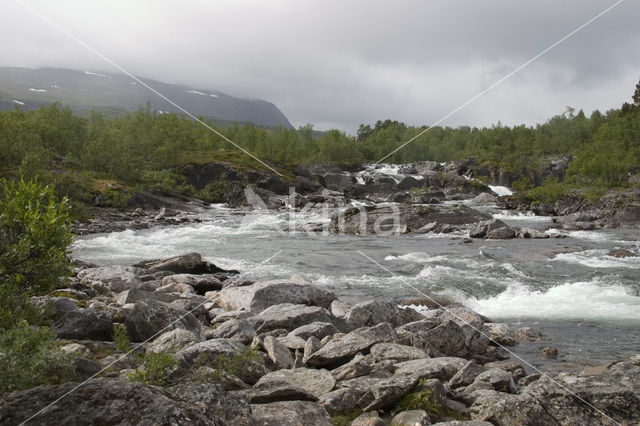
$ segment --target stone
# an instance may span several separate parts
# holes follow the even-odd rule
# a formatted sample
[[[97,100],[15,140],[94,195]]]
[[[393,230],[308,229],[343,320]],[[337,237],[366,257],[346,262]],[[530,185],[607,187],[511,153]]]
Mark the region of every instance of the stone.
[[[415,375],[395,375],[387,379],[382,379],[377,382],[369,389],[365,393],[357,402],[357,406],[362,407],[363,411],[368,411],[385,409],[393,406],[406,395],[410,393],[415,386],[419,382],[419,377]]]
[[[437,358],[429,358],[407,361],[395,364],[395,375],[415,375],[427,379],[436,378],[443,382],[447,381],[453,377],[456,373],[466,365],[468,361],[462,358],[450,357],[441,357]]]
[[[452,388],[456,388],[469,385],[474,382],[475,378],[481,373],[485,371],[485,367],[478,365],[475,361],[471,360],[466,363],[464,367],[459,370],[449,381],[449,386]]]
[[[322,345],[319,339],[311,335],[307,340],[303,349],[303,354],[302,363],[307,365],[310,357],[322,347]]]
[[[252,413],[249,401],[244,395],[237,393],[229,393],[220,385],[206,383],[183,383],[169,388],[168,391],[179,399],[190,403],[204,406],[225,424],[231,424],[241,426],[252,426],[251,417]]]
[[[90,358],[92,355],[91,351],[85,346],[81,344],[77,343],[70,343],[60,347],[61,351],[66,354],[81,357]]]
[[[201,340],[195,332],[179,328],[168,331],[162,334],[156,338],[147,346],[146,351],[149,353],[174,352],[174,353],[188,346],[190,346],[201,341]]]
[[[511,334],[511,336],[515,341],[520,342],[549,341],[550,339],[540,331],[533,329],[529,327],[524,327],[514,330]]]
[[[362,354],[357,354],[351,361],[331,371],[337,381],[347,380],[367,375],[373,371],[375,362],[372,355],[363,356]]]
[[[326,336],[334,334],[338,332],[337,328],[332,323],[328,322],[314,322],[309,324],[301,326],[293,330],[289,334],[292,336],[296,336],[301,338],[305,340],[312,336],[321,339]]]
[[[353,420],[350,424],[350,426],[385,426],[385,422],[380,418],[376,412],[370,413],[364,413],[359,416]]]
[[[286,303],[272,306],[264,310],[258,315],[248,318],[248,322],[253,326],[257,333],[262,333],[277,329],[292,330],[303,325],[316,321],[323,322],[332,322],[335,318],[324,308],[314,306],[298,305]]]
[[[74,372],[76,377],[81,380],[84,380],[98,374],[103,368],[97,363],[85,357],[73,357],[72,362],[75,370]]]
[[[261,312],[272,306],[286,303],[322,307],[327,309],[336,298],[334,294],[313,285],[305,281],[283,280],[275,280],[256,283],[250,286],[240,287],[226,287],[212,297],[212,301],[221,307],[227,310],[243,309],[248,311]]]
[[[288,348],[292,350],[304,350],[306,345],[306,341],[300,337],[288,335],[283,337],[277,337],[278,341],[280,342]]]
[[[339,300],[334,300],[331,304],[329,309],[332,314],[337,317],[346,317],[350,311],[352,306],[348,304]]]
[[[394,360],[398,362],[423,358],[428,357],[424,350],[418,348],[392,343],[378,343],[371,347],[370,352],[376,362],[384,360]]]
[[[55,324],[51,327],[51,331],[60,339],[67,339],[108,340],[112,340],[113,336],[113,319],[111,313],[104,311],[93,309],[80,309],[70,311],[64,314],[62,320],[58,319]]]
[[[257,334],[255,330],[247,320],[243,319],[231,319],[220,324],[207,333],[207,337],[212,339],[221,338],[232,338],[246,344],[250,343]]]
[[[382,323],[372,327],[363,327],[353,331],[337,339],[331,341],[309,357],[308,361],[309,365],[318,366],[323,366],[334,365],[343,363],[358,352],[365,351],[377,343],[388,342],[393,341],[397,336],[394,330],[389,323]]]
[[[461,357],[466,356],[467,352],[466,343],[466,336],[463,329],[453,321],[449,320],[438,326],[431,329],[424,334],[428,342],[436,348],[441,353],[448,356],[456,356]]]
[[[552,359],[557,359],[558,355],[558,351],[557,348],[547,346],[540,349],[539,353],[543,358]]]
[[[98,287],[113,292],[121,292],[132,288],[136,288],[141,285],[142,281],[137,276],[138,269],[130,267],[120,266],[106,266],[104,267],[99,267],[84,269],[78,272],[77,276],[80,282],[88,285],[94,288]]]
[[[230,272],[220,268],[202,259],[201,255],[197,253],[190,253],[165,259],[151,260],[141,262],[132,266],[144,269],[146,274],[153,274],[157,272],[166,271],[176,274],[201,274],[221,272]]]
[[[194,315],[172,305],[152,300],[138,302],[133,305],[132,309],[124,309],[120,312],[125,316],[125,323],[129,337],[134,342],[139,342],[144,341],[158,334],[172,329],[181,328],[194,332],[197,336],[203,336],[203,331],[202,324]]]
[[[513,395],[492,390],[484,390],[480,391],[476,391],[477,395],[473,404],[470,408],[471,419],[490,422],[493,426],[530,425],[553,425],[558,424],[555,418],[551,416],[539,402],[533,398],[519,395]],[[589,424],[573,422],[571,424]]]
[[[306,401],[283,401],[264,404],[251,404],[253,422],[257,426],[299,426],[303,425],[334,426],[327,411],[318,403]]]
[[[170,303],[180,298],[180,295],[163,292],[147,291],[140,289],[132,288],[119,293],[115,297],[115,303],[121,306],[132,303],[136,303],[142,301],[153,300],[166,303]]]
[[[487,239],[510,239],[515,238],[516,232],[512,229],[508,227],[500,227],[502,228],[495,229],[488,232],[485,237]]]
[[[390,323],[395,327],[423,319],[424,317],[416,311],[410,308],[400,308],[394,303],[386,301],[378,301],[372,300],[359,303],[352,307],[346,318],[350,322],[363,326],[374,326],[380,323],[386,322]]]
[[[350,388],[342,388],[324,394],[319,397],[318,401],[327,411],[331,415],[345,414],[353,412],[356,407],[355,391]]]
[[[171,284],[176,284],[187,285],[194,289],[195,292],[200,295],[204,295],[208,291],[214,291],[221,290],[223,286],[221,281],[218,278],[211,274],[196,275],[194,274],[175,274],[164,277],[161,282],[163,286]]]
[[[242,352],[245,347],[242,343],[232,339],[220,338],[196,343],[186,347],[175,353],[174,358],[184,365],[190,367],[198,360],[202,362],[210,362],[215,360],[218,356],[232,357]]]
[[[496,391],[509,393],[513,394],[517,392],[517,388],[515,384],[511,373],[507,371],[497,368],[492,368],[478,374],[473,383],[482,382],[489,383]]]
[[[241,391],[241,393],[247,397],[252,404],[262,404],[280,401],[289,401],[293,400],[306,401],[315,401],[319,400],[316,396],[297,386],[287,383],[274,383],[267,386],[256,387]]]
[[[287,369],[293,366],[294,359],[289,349],[275,338],[271,336],[264,337],[263,346],[269,358],[277,369]]]
[[[470,229],[469,234],[469,238],[483,238],[491,231],[501,228],[508,227],[505,223],[497,219],[493,219],[488,221],[482,222],[476,225]]]
[[[492,341],[498,344],[508,346],[514,346],[518,344],[518,342],[510,336],[510,330],[508,325],[503,323],[485,323],[484,325],[485,333],[487,333]]]
[[[298,368],[290,370],[280,370],[269,373],[265,375],[255,384],[254,388],[267,387],[283,383],[300,388],[317,398],[333,390],[336,382],[331,373],[323,369],[318,370],[305,368]]]
[[[26,421],[40,410],[48,407],[46,413],[41,413],[27,422],[31,425],[50,425],[54,418],[68,425],[121,424],[154,425],[183,424],[219,426],[225,424],[207,405],[196,405],[175,397],[171,392],[159,387],[112,379],[99,378],[89,380],[76,390],[78,383],[68,383],[52,386],[40,386],[27,390],[14,392],[0,397],[0,421],[4,424],[19,424]],[[58,400],[57,404],[49,405],[53,400]]]
[[[433,425],[436,426],[493,426],[493,424],[489,422],[484,421],[472,420],[465,421],[463,420],[453,420],[455,421],[450,421],[434,423]]]
[[[408,410],[400,413],[393,417],[390,423],[390,426],[423,426],[432,425],[431,420],[429,416],[426,411],[422,410]]]

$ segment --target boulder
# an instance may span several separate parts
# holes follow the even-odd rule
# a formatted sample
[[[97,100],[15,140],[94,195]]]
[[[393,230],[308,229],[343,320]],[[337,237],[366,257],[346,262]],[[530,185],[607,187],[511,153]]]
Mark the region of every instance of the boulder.
[[[406,395],[409,394],[419,381],[419,377],[415,375],[395,375],[387,379],[383,379],[375,383],[371,388],[367,390],[361,398],[357,401],[357,405],[365,411],[369,411],[385,409],[393,406]]]
[[[440,357],[436,358],[427,358],[402,362],[394,365],[396,375],[416,375],[420,378],[424,378],[429,379],[436,378],[443,382],[447,381],[452,378],[455,374],[467,364],[467,360],[461,358],[451,357]]]
[[[292,330],[303,325],[315,322],[331,322],[336,320],[326,309],[319,307],[286,303],[272,306],[264,310],[258,315],[251,317],[247,320],[258,333],[268,332],[272,330],[281,329]]]
[[[467,354],[466,340],[466,336],[463,329],[453,321],[449,320],[440,325],[429,330],[423,334],[427,342],[441,353],[448,356],[455,356],[462,357]]]
[[[376,362],[384,360],[394,360],[397,362],[424,358],[428,357],[424,350],[418,348],[392,343],[378,343],[371,347],[370,352]]]
[[[198,295],[203,295],[208,291],[214,291],[221,290],[223,286],[221,281],[218,278],[211,274],[207,274],[199,275],[183,273],[184,274],[176,274],[167,276],[162,279],[161,284],[164,286],[171,284],[186,285],[191,286]]]
[[[323,369],[318,370],[314,369],[299,368],[288,370],[279,370],[269,373],[264,376],[255,384],[254,388],[270,387],[277,384],[286,384],[300,388],[317,398],[333,390],[336,382],[331,373]]]
[[[474,383],[482,382],[489,383],[496,391],[509,393],[513,394],[517,392],[517,388],[510,372],[497,368],[492,368],[482,372],[476,376]]]
[[[236,271],[227,271],[218,267],[210,262],[204,261],[199,253],[190,253],[165,259],[151,260],[144,261],[132,266],[146,270],[146,274],[153,274],[157,272],[166,271],[176,274],[203,274],[221,272],[238,272]]]
[[[277,340],[289,349],[292,350],[304,350],[307,341],[299,337],[288,334],[287,336],[282,337],[278,337]]]
[[[125,323],[129,337],[132,341],[137,342],[145,341],[156,334],[178,328],[182,328],[193,332],[198,336],[202,336],[203,332],[202,324],[194,315],[184,310],[165,303],[151,300],[137,302],[131,309],[123,309],[122,312],[125,318]]]
[[[81,270],[77,275],[81,282],[90,286],[96,289],[102,289],[114,292],[121,292],[132,288],[136,288],[142,283],[137,274],[139,270],[133,267],[117,266],[105,266],[85,269]]]
[[[249,311],[260,312],[271,306],[286,303],[302,305],[317,306],[328,308],[336,298],[334,294],[303,281],[283,280],[257,282],[251,286],[237,287],[226,287],[211,298],[217,305],[227,310],[234,310],[243,309]]]
[[[319,339],[311,335],[307,340],[303,349],[303,354],[302,363],[307,365],[310,357],[322,347],[322,345]]]
[[[327,411],[318,403],[306,401],[282,401],[265,404],[252,404],[251,407],[254,424],[268,426],[298,426],[303,425],[334,426]]]
[[[371,354],[364,356],[359,353],[349,362],[331,371],[337,381],[348,380],[367,375],[373,371],[375,360]]]
[[[269,358],[277,369],[287,369],[293,366],[294,359],[289,349],[275,338],[271,336],[264,337],[263,346]]]
[[[529,327],[523,327],[515,330],[511,333],[511,337],[517,342],[527,342],[542,341],[546,341],[551,340],[545,335],[540,331],[534,329]]]
[[[392,302],[371,300],[359,303],[352,307],[346,317],[348,321],[363,326],[374,326],[380,323],[387,322],[396,327],[412,322],[420,320],[424,318],[420,313],[410,308],[401,308]]]
[[[93,309],[79,309],[69,311],[64,314],[62,319],[58,319],[51,330],[58,338],[65,339],[109,340],[113,339],[113,319],[111,313],[104,311]]]
[[[201,341],[201,339],[194,332],[180,328],[177,328],[162,334],[155,339],[147,346],[146,350],[148,353],[176,352],[188,346],[190,346]]]
[[[485,367],[478,365],[475,361],[471,360],[466,363],[464,367],[459,370],[449,381],[449,386],[452,388],[456,388],[469,385],[474,382],[475,378],[481,373],[485,371]]]
[[[301,326],[291,331],[289,335],[299,337],[305,340],[312,336],[321,339],[328,335],[332,335],[338,332],[337,328],[332,323],[328,322],[313,322],[313,323]]]
[[[508,227],[502,227],[489,231],[484,238],[489,239],[510,239],[515,238],[516,232],[512,229]]]
[[[280,401],[290,401],[294,400],[299,401],[316,401],[319,399],[307,391],[295,385],[287,383],[274,383],[267,386],[256,387],[238,392],[246,396],[252,404],[262,404]]]
[[[398,414],[391,419],[390,426],[426,426],[432,424],[429,416],[426,411],[422,410],[408,410],[410,411],[405,411]]]
[[[257,334],[255,330],[247,320],[243,319],[231,319],[220,324],[211,330],[207,330],[207,337],[211,339],[224,338],[232,338],[246,344],[250,343]]]
[[[358,352],[366,351],[372,346],[378,343],[393,341],[397,336],[394,330],[389,323],[382,323],[372,327],[364,327],[353,331],[339,338],[329,342],[319,350],[309,357],[308,364],[315,366],[322,366],[342,364]]]
[[[384,420],[378,416],[377,412],[366,412],[355,418],[350,424],[350,426],[385,426]]]
[[[476,394],[475,401],[470,408],[470,412],[472,419],[482,421],[487,421],[496,426],[527,425],[556,425],[558,423],[545,409],[538,401],[533,398],[519,395],[513,395],[492,390],[481,390],[474,392]],[[575,425],[587,423],[570,422]]]
[[[224,388],[218,384],[202,383],[181,383],[181,384],[173,386],[168,389],[171,394],[175,395],[177,399],[202,406],[219,418],[223,424],[231,424],[241,426],[253,426],[251,419],[252,412],[248,398],[241,394],[232,392],[226,392]]]
[[[195,404],[182,400],[163,388],[132,382],[101,378],[90,380],[77,389],[78,383],[66,383],[54,386],[41,386],[26,390],[6,394],[0,398],[0,421],[4,424],[19,424],[26,421],[44,407],[48,410],[27,421],[31,425],[50,425],[53,421],[68,425],[123,424],[154,425],[185,424],[218,426],[225,424],[207,405]],[[48,405],[56,400],[56,404]]]
[[[115,303],[121,306],[132,303],[136,303],[140,301],[153,300],[166,303],[170,303],[180,298],[180,294],[172,294],[164,292],[148,291],[140,289],[132,288],[119,293],[115,297]]]
[[[222,356],[230,358],[242,352],[245,346],[241,343],[232,339],[222,339],[209,340],[193,344],[182,349],[175,353],[174,357],[182,366],[191,367],[197,362],[209,363],[215,361],[217,357]]]
[[[327,393],[320,396],[318,401],[327,411],[331,415],[344,414],[354,412],[356,405],[355,390],[348,388],[341,388]]]

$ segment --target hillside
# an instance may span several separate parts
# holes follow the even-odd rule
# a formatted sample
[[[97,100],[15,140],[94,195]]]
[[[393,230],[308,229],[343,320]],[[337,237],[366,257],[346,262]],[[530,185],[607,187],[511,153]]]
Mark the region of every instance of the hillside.
[[[134,111],[149,102],[152,109],[158,111],[179,113],[179,110],[124,74],[49,68],[37,68],[0,67],[0,110],[12,109],[15,104],[25,109],[33,109],[41,105],[58,101],[70,107],[73,111],[83,113],[93,109],[109,115]],[[288,128],[293,127],[286,117],[273,103],[258,99],[242,99],[233,97],[219,91],[166,83],[145,78],[139,78],[144,82],[194,115],[222,122],[227,121],[250,122],[260,126],[274,127],[281,126]]]

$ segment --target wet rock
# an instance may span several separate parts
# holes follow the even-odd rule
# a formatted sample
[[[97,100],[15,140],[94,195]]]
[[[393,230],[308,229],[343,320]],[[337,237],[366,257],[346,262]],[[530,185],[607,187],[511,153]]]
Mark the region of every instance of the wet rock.
[[[492,219],[494,220],[485,221],[478,224],[471,228],[469,232],[469,238],[483,238],[490,232],[497,229],[508,227],[505,223],[496,219]]]
[[[386,322],[390,323],[395,327],[423,319],[422,315],[413,309],[409,308],[399,308],[394,302],[378,301],[371,300],[359,303],[352,307],[347,316],[347,321],[364,326],[374,326],[380,323]]]
[[[511,336],[515,341],[520,342],[548,341],[550,339],[540,331],[533,329],[529,327],[523,327],[518,329],[517,329],[512,332]]]
[[[107,340],[111,340],[113,336],[113,319],[111,313],[104,311],[93,309],[79,309],[66,312],[62,319],[58,319],[51,330],[58,338],[70,339]]]
[[[518,342],[510,336],[511,331],[508,325],[503,323],[485,323],[484,327],[489,336],[492,341],[498,344],[508,346],[514,346],[518,344]]]
[[[543,358],[552,359],[557,359],[558,355],[558,351],[556,348],[550,347],[544,347],[540,349],[539,353]]]
[[[182,328],[193,332],[200,337],[203,333],[202,324],[194,315],[184,310],[165,303],[152,300],[136,302],[131,309],[123,309],[122,313],[125,317],[125,323],[129,337],[133,342],[141,342],[161,332],[167,331],[177,328]]]
[[[516,232],[512,229],[508,227],[503,227],[487,232],[485,239],[510,239],[515,238]]]
[[[264,348],[269,358],[277,369],[287,369],[293,366],[294,359],[289,349],[275,338],[271,336],[266,336],[263,342]]]
[[[618,258],[624,258],[629,257],[635,255],[633,253],[627,250],[612,250],[607,254],[610,256]]]
[[[264,376],[255,384],[254,388],[269,387],[278,384],[287,384],[291,386],[299,387],[317,398],[333,390],[336,382],[331,373],[323,369],[318,370],[314,369],[300,368],[289,370],[280,370],[269,373]]]
[[[266,404],[252,404],[252,415],[255,425],[274,426],[294,426],[307,425],[332,426],[333,424],[329,415],[325,409],[317,403],[305,401],[283,401]]]
[[[369,348],[377,343],[388,342],[394,340],[397,336],[394,330],[389,323],[382,323],[374,327],[364,327],[353,331],[345,335],[340,338],[329,342],[319,350],[309,357],[308,364],[315,366],[323,366],[341,364],[357,353],[368,350]]]
[[[416,375],[420,378],[425,378],[427,379],[436,378],[443,382],[447,381],[452,378],[455,374],[467,364],[467,360],[461,358],[451,357],[441,357],[437,358],[429,358],[407,361],[395,364],[395,375]]]
[[[144,261],[134,265],[134,267],[144,269],[146,274],[153,274],[162,271],[168,271],[177,274],[203,274],[221,272],[231,272],[220,268],[209,262],[203,260],[199,253],[190,253],[165,259],[152,260]]]
[[[211,425],[219,426],[224,423],[206,405],[195,405],[177,398],[172,393],[159,387],[110,379],[92,379],[73,392],[78,383],[67,383],[55,386],[41,386],[27,390],[7,394],[0,398],[0,421],[4,424],[18,424],[25,421],[39,410],[45,408],[54,400],[60,398],[57,403],[48,407],[48,411],[28,421],[32,425],[50,425],[53,419],[64,420],[64,424],[75,425],[116,424],[165,425],[174,424]]]
[[[421,426],[432,425],[431,420],[429,416],[426,411],[422,410],[408,410],[400,413],[393,417],[391,421],[390,426]]]
[[[418,348],[392,343],[378,343],[371,347],[370,352],[376,362],[384,360],[394,360],[398,362],[424,358],[428,356],[424,351]]]
[[[286,303],[272,306],[264,310],[258,315],[251,317],[247,320],[258,333],[266,332],[277,329],[292,330],[303,325],[315,322],[332,322],[337,319],[331,315],[326,309],[319,307]]]
[[[227,310],[243,309],[249,311],[260,312],[271,306],[286,303],[302,305],[317,306],[328,308],[336,298],[334,294],[303,281],[283,280],[276,280],[256,283],[250,286],[242,287],[228,287],[218,292],[212,299],[217,305]]]

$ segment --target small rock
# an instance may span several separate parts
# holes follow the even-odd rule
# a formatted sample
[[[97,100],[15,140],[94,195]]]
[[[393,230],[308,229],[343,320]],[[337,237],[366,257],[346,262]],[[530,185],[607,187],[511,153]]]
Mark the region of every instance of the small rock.
[[[422,410],[411,410],[402,412],[392,418],[390,426],[423,426],[432,425],[431,420],[429,416],[426,411]]]
[[[553,359],[557,359],[558,355],[558,351],[556,348],[552,347],[544,347],[540,349],[539,354],[544,358]]]
[[[272,336],[268,336],[264,338],[263,344],[268,356],[274,364],[277,369],[287,369],[293,366],[294,359],[290,351],[287,347]]]

